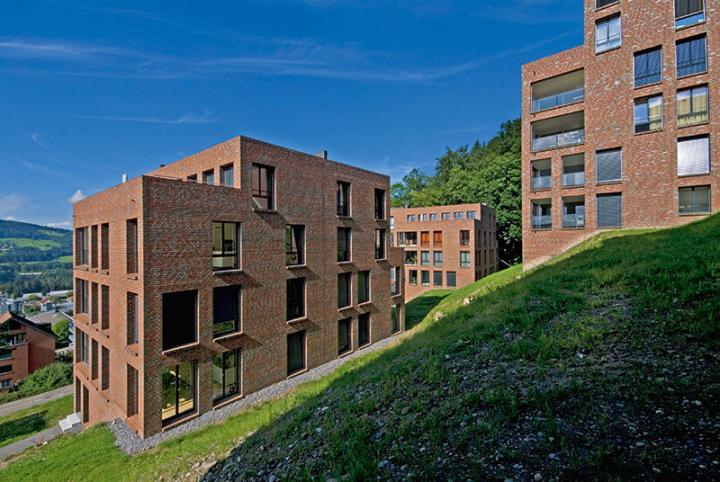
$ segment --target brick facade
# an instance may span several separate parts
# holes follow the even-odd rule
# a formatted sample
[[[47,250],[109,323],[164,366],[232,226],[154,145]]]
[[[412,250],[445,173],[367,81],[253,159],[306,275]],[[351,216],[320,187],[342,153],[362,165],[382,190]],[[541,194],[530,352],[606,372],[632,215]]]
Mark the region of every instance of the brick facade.
[[[679,207],[679,188],[710,186],[710,212],[720,211],[720,109],[720,68],[720,33],[717,27],[720,4],[717,0],[705,0],[705,21],[676,29],[674,2],[670,0],[656,1],[646,0],[603,2],[596,9],[596,0],[584,0],[584,45],[528,64],[523,67],[522,177],[523,181],[523,261],[528,268],[557,255],[603,228],[598,225],[598,199],[610,199],[602,195],[621,193],[620,228],[668,227],[696,220],[701,214],[681,214]],[[677,140],[695,136],[709,136],[710,152],[710,173],[680,177],[678,169]],[[709,120],[690,126],[678,126],[677,91],[696,86],[709,86]],[[705,35],[707,42],[707,68],[693,75],[679,76],[676,71],[676,42]],[[533,149],[534,136],[552,132],[551,124],[568,113],[584,118],[584,142],[549,149],[552,138],[539,139],[537,147]],[[662,95],[662,124],[658,130],[636,133],[635,102]],[[635,55],[661,46],[661,68],[659,81],[636,86],[635,71]],[[605,182],[598,181],[597,154],[610,149],[621,149],[621,179]],[[620,15],[621,43],[596,54],[596,22],[600,33],[610,19]],[[562,89],[560,76],[571,73],[584,74],[584,98],[557,102],[552,95],[570,92],[571,88]],[[584,155],[584,184],[563,187],[563,162],[570,162],[574,155]],[[551,226],[543,225],[541,210],[533,223],[533,201],[550,204]],[[584,197],[583,221],[572,215],[564,220],[564,205],[578,202]],[[533,166],[550,166],[550,181],[533,183]],[[570,127],[571,116],[560,119]],[[548,98],[537,93],[547,88]],[[534,100],[546,103],[534,108]],[[550,87],[554,81],[556,85],[555,92]]]
[[[414,208],[392,208],[391,213],[391,223],[393,235],[393,245],[402,248],[406,256],[403,280],[408,301],[431,289],[462,287],[497,271],[498,255],[495,216],[494,210],[482,204],[457,205]],[[414,233],[415,243],[402,238],[407,233]],[[465,262],[461,264],[461,252],[467,253]],[[455,274],[455,284],[448,277],[448,273]],[[461,241],[461,232],[467,233],[468,237]],[[441,262],[437,262],[436,253],[441,253]],[[423,252],[427,253],[427,263],[423,259]],[[427,276],[428,282],[423,283],[423,276]]]
[[[0,393],[6,392],[35,371],[55,361],[55,336],[50,330],[49,326],[40,326],[20,315],[9,312],[0,315],[0,344],[7,345],[6,349],[0,350]]]
[[[376,229],[389,233],[388,219],[375,219],[375,192],[382,189],[385,206],[389,203],[389,179],[379,174],[238,136],[226,142],[75,203],[74,223],[76,230],[108,223],[110,269],[104,270],[76,264],[76,285],[82,279],[109,287],[109,326],[105,329],[86,313],[76,313],[76,327],[109,351],[110,384],[103,390],[99,379],[92,379],[92,353],[88,364],[76,359],[77,398],[87,389],[89,402],[78,399],[75,407],[85,412],[88,425],[121,417],[144,438],[215,408],[213,385],[213,356],[239,349],[239,390],[220,404],[240,398],[288,377],[288,334],[305,331],[305,370],[338,358],[338,320],[351,318],[352,350],[358,350],[358,318],[363,314],[370,313],[370,343],[392,335],[391,306],[396,306],[399,329],[403,329],[404,304],[402,291],[391,296],[390,269],[403,263],[400,251],[386,248],[383,259],[376,260]],[[193,342],[163,350],[163,294],[196,291],[196,336]],[[164,369],[190,361],[195,369],[194,410],[170,422],[162,423]],[[239,266],[235,269],[213,271],[213,222],[239,223]],[[240,287],[240,325],[235,331],[216,337],[213,330],[213,290],[222,287]],[[275,209],[259,209],[253,204],[252,187],[253,163],[274,167]],[[299,266],[286,266],[285,225],[304,225],[305,262]],[[288,322],[286,308],[286,282],[293,278],[305,278],[305,316]],[[344,226],[352,229],[352,263],[337,263],[337,228]],[[337,309],[338,273],[351,272],[353,303],[346,310]],[[336,211],[337,181],[350,182],[350,216],[340,218]],[[128,274],[127,248],[134,243],[127,220],[137,220],[137,272]],[[370,271],[370,302],[357,303],[358,272]],[[223,166],[232,166],[232,186],[219,185]],[[138,305],[137,329],[127,311]],[[203,183],[204,173],[213,171],[214,185]],[[137,330],[137,343],[128,343],[129,332]],[[128,293],[138,294],[136,303]],[[133,387],[137,371],[137,392]],[[76,259],[79,248],[76,235]]]

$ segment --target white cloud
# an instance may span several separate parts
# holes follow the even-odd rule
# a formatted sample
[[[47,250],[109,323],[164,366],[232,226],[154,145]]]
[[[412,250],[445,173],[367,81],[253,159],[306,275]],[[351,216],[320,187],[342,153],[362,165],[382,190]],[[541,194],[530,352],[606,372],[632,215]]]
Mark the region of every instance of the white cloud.
[[[71,222],[69,221],[64,221],[60,222],[54,223],[51,222],[46,224],[47,227],[56,228],[70,228],[71,226]]]
[[[77,116],[78,118],[95,120],[129,122],[142,123],[175,125],[192,124],[208,124],[217,122],[217,119],[212,117],[210,113],[205,112],[202,114],[185,114],[175,118],[140,117],[124,116],[90,116],[92,115]]]
[[[73,204],[86,198],[86,195],[81,191],[83,190],[78,189],[69,199],[68,201]]]
[[[13,216],[8,216],[4,218],[4,220],[9,221],[16,221],[16,218]]]

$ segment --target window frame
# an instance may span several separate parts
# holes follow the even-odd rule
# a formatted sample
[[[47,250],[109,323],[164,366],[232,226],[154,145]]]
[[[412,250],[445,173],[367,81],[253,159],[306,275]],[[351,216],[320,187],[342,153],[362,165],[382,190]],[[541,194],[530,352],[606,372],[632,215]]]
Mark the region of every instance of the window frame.
[[[664,128],[664,98],[663,94],[652,95],[634,99],[633,105],[634,123],[634,134],[645,134],[662,131]],[[658,120],[653,120],[650,114],[651,107],[649,102],[656,99],[660,99],[660,116],[659,120],[660,126],[652,130],[651,126]],[[638,124],[638,115],[637,111],[638,107],[643,106],[644,104],[647,111],[647,122]],[[647,124],[647,130],[638,130],[638,127],[641,127]],[[621,171],[622,169],[622,160],[621,162]]]
[[[286,345],[287,347],[286,356],[287,377],[304,372],[307,368],[307,330],[301,330],[288,334],[286,338]],[[290,338],[298,335],[301,339],[301,343],[297,346],[300,346],[302,351],[301,353],[302,365],[295,368],[291,369],[290,363],[291,359],[290,352],[291,345]]]
[[[337,228],[336,247],[336,258],[338,263],[352,263],[352,228],[348,227],[341,227],[343,226]],[[344,238],[347,245],[346,254],[345,259],[341,259],[341,251],[340,247],[341,243],[341,233]]]
[[[250,184],[253,209],[257,211],[274,211],[277,209],[276,188],[276,170],[275,166],[258,163],[251,163],[251,180]],[[262,190],[263,178],[265,178],[266,190]],[[265,200],[264,202],[268,206],[264,206],[257,200]],[[256,190],[255,183],[256,179],[259,187]]]
[[[348,218],[352,217],[352,183],[347,181],[337,180],[336,201],[336,213],[339,218]]]
[[[682,79],[698,75],[706,74],[708,71],[709,65],[708,39],[706,32],[698,35],[680,39],[675,42],[675,60],[676,70],[675,68],[676,79]],[[704,69],[700,71],[682,74],[680,74],[680,70],[681,66],[679,62],[679,58],[678,53],[679,49],[678,47],[682,44],[689,43],[700,39],[704,39]],[[696,65],[691,63],[687,65]]]
[[[287,267],[297,267],[306,265],[306,240],[305,233],[306,229],[305,225],[300,225],[286,224],[285,229],[285,262]],[[297,260],[296,262],[291,262],[291,256],[295,256]],[[293,242],[296,247],[296,251],[292,250]],[[288,241],[288,234],[290,235],[290,239]]]
[[[292,277],[286,279],[286,322],[292,322],[305,319],[307,316],[307,281],[305,277]],[[296,301],[299,301],[300,304],[296,310],[291,311],[290,286],[299,282],[301,294]]]
[[[211,361],[213,370],[212,384],[213,384],[212,390],[213,404],[218,404],[228,400],[242,395],[241,360],[241,348],[236,349],[214,354]],[[226,356],[229,355],[234,359],[235,392],[228,392],[226,386],[227,371],[233,367],[226,367]],[[222,394],[218,396],[215,392],[215,368],[218,366],[214,363],[219,356],[222,364],[220,368],[222,374],[222,378],[221,382],[222,388],[221,390]]]
[[[225,165],[220,166],[220,186],[229,187],[234,187],[234,163],[230,163]],[[226,178],[229,171],[230,175],[230,183],[228,184]]]
[[[213,338],[218,339],[233,333],[242,332],[242,289],[240,285],[232,285],[228,286],[218,286],[213,288],[213,317],[212,321],[213,331]],[[235,318],[232,320],[226,320],[218,322],[217,317],[217,306],[218,292],[227,291],[229,292],[231,289],[234,293],[235,303]],[[228,329],[217,331],[217,326],[229,323],[232,321],[232,327]]]
[[[164,393],[161,399],[161,422],[163,426],[168,425],[189,415],[197,411],[198,399],[197,401],[198,387],[197,364],[194,360],[189,362],[181,362],[171,366],[163,368],[163,374],[173,368],[175,369],[174,377],[175,381],[174,386],[175,390],[175,407],[174,414],[165,418],[163,414],[165,404]],[[180,412],[180,399],[179,395],[180,389],[180,384],[178,383],[180,367],[185,364],[190,365],[192,377],[192,407],[186,409]],[[164,382],[161,386],[161,394],[164,390]]]
[[[241,237],[242,233],[241,228],[241,223],[232,221],[212,221],[212,232],[213,236],[212,249],[212,269],[216,272],[240,269],[241,267],[240,260],[241,244]],[[234,225],[235,235],[235,252],[229,251],[226,252],[226,248],[225,244],[226,240],[226,225]],[[221,245],[221,250],[219,254],[217,254],[214,248],[215,241],[214,237],[215,231],[215,225],[219,224],[221,227],[222,234]],[[233,258],[233,264],[231,267],[219,266],[215,266],[215,259],[218,258],[222,259],[229,258]]]
[[[337,274],[337,310],[343,310],[352,307],[353,303],[352,280],[352,272],[342,272]],[[341,304],[342,299],[341,298],[341,286],[346,286],[346,304]]]
[[[371,270],[366,270],[364,271],[360,271],[357,273],[358,295],[358,304],[364,304],[372,302],[371,288],[372,290],[371,281]]]
[[[678,138],[676,142],[677,147],[676,158],[676,164],[677,176],[680,178],[696,176],[703,176],[711,174],[712,170],[712,161],[711,157],[712,153],[712,142],[710,134],[701,134],[699,135]],[[707,139],[707,169],[703,172],[694,172],[681,174],[680,165],[680,147],[681,143],[702,139]]]
[[[633,86],[637,89],[662,83],[664,66],[663,59],[663,49],[661,45],[633,53],[634,54],[633,61]],[[641,56],[653,53],[654,51],[659,51],[660,58],[659,63],[660,68],[658,74],[659,78],[660,79],[646,82],[638,83],[639,79],[650,78],[650,75],[640,78],[637,76],[638,58]],[[649,61],[645,63],[649,65]]]
[[[623,34],[622,25],[622,17],[620,13],[616,13],[596,20],[595,25],[595,37],[594,35],[595,51],[596,55],[617,49],[622,47]],[[600,47],[600,45],[606,45],[610,44],[610,22],[617,19],[619,23],[619,41],[616,46],[615,44],[606,47]],[[607,24],[607,34],[604,44],[598,44],[598,27],[602,24]]]
[[[712,190],[710,185],[700,185],[696,186],[680,186],[678,189],[678,214],[682,216],[695,216],[706,215],[712,213]],[[700,211],[695,208],[697,204],[695,197],[695,193],[696,189],[707,189],[708,209]],[[692,209],[690,210],[683,211],[680,199],[680,192],[684,190],[691,190],[692,194],[691,195],[692,199],[691,203]]]

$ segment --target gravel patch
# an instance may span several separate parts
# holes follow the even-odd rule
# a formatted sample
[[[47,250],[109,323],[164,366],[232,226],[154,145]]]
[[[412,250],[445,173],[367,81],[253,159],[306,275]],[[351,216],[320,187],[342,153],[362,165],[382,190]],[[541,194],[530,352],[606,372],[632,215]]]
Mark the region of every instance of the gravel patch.
[[[344,357],[329,362],[292,378],[284,380],[246,396],[235,402],[205,413],[173,429],[143,439],[136,433],[121,419],[116,419],[107,424],[115,437],[115,445],[128,455],[139,453],[154,447],[164,441],[189,433],[207,425],[220,422],[233,415],[258,403],[279,398],[292,389],[305,382],[316,380],[328,374],[349,361],[364,355],[384,348],[394,341],[396,337],[392,336]]]

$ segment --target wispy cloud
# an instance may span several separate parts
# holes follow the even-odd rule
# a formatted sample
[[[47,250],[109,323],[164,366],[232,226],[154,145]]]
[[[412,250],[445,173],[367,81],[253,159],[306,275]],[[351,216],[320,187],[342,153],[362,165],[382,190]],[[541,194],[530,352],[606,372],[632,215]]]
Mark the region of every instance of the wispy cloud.
[[[37,132],[33,132],[29,134],[29,136],[33,143],[42,147],[46,147],[45,143],[42,140],[42,136]]]
[[[77,116],[77,118],[94,120],[139,123],[174,125],[193,124],[209,124],[218,122],[218,119],[213,117],[210,113],[206,112],[200,114],[185,114],[178,117],[172,118],[146,117],[120,116],[83,115]]]
[[[8,194],[0,194],[0,216],[10,220],[14,220],[16,215],[20,214],[28,205],[29,201],[25,196],[15,193],[10,193]]]
[[[24,160],[20,160],[20,165],[24,168],[42,175],[64,180],[69,181],[73,179],[72,176],[64,171],[49,167],[43,164],[36,162]]]
[[[75,191],[75,193],[67,200],[72,204],[73,204],[82,200],[86,198],[86,195],[82,192],[83,191],[79,189]]]

